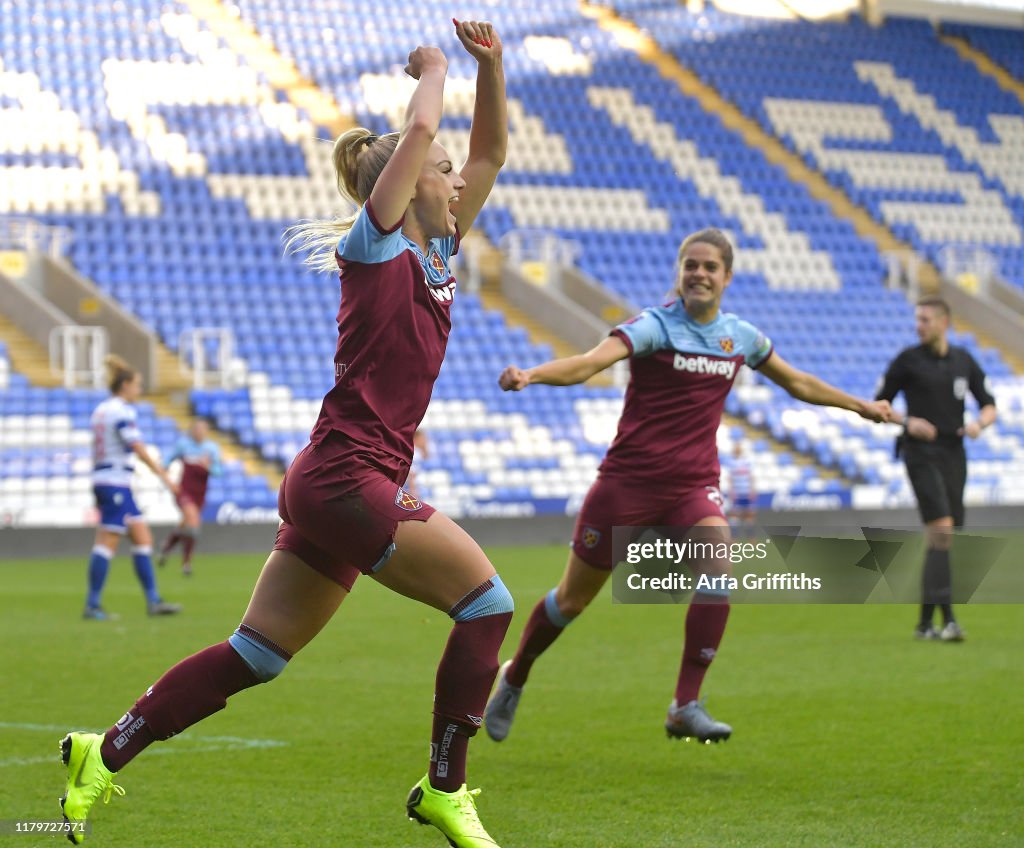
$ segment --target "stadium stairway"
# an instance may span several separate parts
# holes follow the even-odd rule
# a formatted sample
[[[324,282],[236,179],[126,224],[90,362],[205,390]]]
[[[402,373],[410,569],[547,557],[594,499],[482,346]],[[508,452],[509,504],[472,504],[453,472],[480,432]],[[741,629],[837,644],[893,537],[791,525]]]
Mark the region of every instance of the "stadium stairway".
[[[183,0],[184,4],[195,18],[204,24],[236,54],[242,56],[251,67],[263,74],[274,88],[284,93],[290,102],[298,108],[306,110],[314,122],[329,129],[333,138],[355,125],[352,118],[341,110],[333,97],[302,75],[293,62],[281,55],[272,41],[261,35],[237,14],[237,8],[214,0]]]
[[[974,64],[980,73],[992,78],[1005,90],[1013,94],[1024,104],[1024,82],[1017,79],[983,52],[970,44],[965,38],[946,32],[940,32],[939,39],[953,48],[964,59]]]
[[[581,8],[625,47],[632,49],[645,61],[653,65],[663,77],[676,83],[684,94],[694,97],[705,111],[717,115],[725,126],[740,133],[747,144],[761,150],[770,163],[782,166],[790,178],[806,187],[812,197],[825,203],[836,217],[851,222],[858,234],[873,240],[880,252],[895,251],[913,252],[913,247],[899,239],[865,210],[856,205],[841,191],[832,186],[821,174],[807,166],[804,161],[790,151],[777,139],[766,132],[711,86],[661,48],[635,24],[605,7],[583,2]],[[922,287],[927,291],[938,287],[939,273],[933,264],[923,262],[920,271]]]
[[[35,385],[48,388],[53,388],[61,385],[61,379],[50,372],[48,354],[42,347],[11,321],[0,310],[0,342],[6,343],[7,355],[14,370],[24,375]]]

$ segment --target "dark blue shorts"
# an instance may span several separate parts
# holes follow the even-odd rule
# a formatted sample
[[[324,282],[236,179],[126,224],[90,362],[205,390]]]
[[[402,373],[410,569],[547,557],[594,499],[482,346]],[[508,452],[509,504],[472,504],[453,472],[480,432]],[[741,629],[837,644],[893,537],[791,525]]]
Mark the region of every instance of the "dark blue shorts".
[[[129,487],[106,485],[96,485],[93,489],[97,507],[100,513],[100,519],[99,524],[102,529],[117,533],[124,534],[127,530],[127,524],[136,519],[140,518],[142,514],[135,502],[131,491]]]

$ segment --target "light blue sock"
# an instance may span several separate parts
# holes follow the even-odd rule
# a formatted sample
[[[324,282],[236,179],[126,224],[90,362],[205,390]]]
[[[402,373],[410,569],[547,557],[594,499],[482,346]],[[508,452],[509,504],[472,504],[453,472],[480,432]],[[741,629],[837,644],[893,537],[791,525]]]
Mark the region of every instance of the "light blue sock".
[[[109,569],[110,561],[114,553],[107,547],[97,544],[92,550],[89,565],[88,577],[89,589],[87,597],[87,607],[93,608],[101,606],[101,595]]]
[[[133,546],[132,551],[133,563],[137,577],[143,589],[149,603],[159,603],[161,599],[156,586],[156,580],[151,557],[152,547],[148,546]]]
[[[550,623],[557,627],[565,629],[577,616],[568,616],[562,613],[559,608],[556,599],[557,591],[557,587],[550,590],[545,597],[544,603],[545,607],[545,612]]]

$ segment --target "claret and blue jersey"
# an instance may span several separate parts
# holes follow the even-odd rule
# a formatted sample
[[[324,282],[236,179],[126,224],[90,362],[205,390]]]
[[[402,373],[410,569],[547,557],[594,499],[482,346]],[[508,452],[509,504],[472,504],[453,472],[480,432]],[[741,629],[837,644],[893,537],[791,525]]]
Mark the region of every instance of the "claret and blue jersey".
[[[769,358],[773,350],[772,342],[751,324],[730,313],[721,313],[712,321],[704,325],[689,317],[680,298],[670,303],[648,309],[611,331],[629,347],[631,375],[618,431],[601,468],[602,475],[652,481],[682,489],[700,486],[717,486],[720,472],[717,451],[717,432],[725,401],[742,364],[757,369]]]
[[[166,461],[167,465],[176,460],[181,460],[183,464],[183,472],[179,486],[181,495],[200,503],[205,497],[209,476],[220,476],[223,470],[220,449],[216,442],[209,439],[199,442],[189,435],[180,437]]]
[[[319,444],[330,432],[338,432],[397,480],[406,478],[413,453],[413,434],[423,418],[445,354],[451,324],[450,311],[457,283],[450,270],[450,258],[458,251],[460,235],[429,241],[426,254],[401,231],[401,222],[388,231],[378,225],[369,202],[361,210],[350,231],[340,240],[337,253],[341,285],[341,302],[337,318],[339,335],[335,358],[335,385],[326,395],[310,440]]]

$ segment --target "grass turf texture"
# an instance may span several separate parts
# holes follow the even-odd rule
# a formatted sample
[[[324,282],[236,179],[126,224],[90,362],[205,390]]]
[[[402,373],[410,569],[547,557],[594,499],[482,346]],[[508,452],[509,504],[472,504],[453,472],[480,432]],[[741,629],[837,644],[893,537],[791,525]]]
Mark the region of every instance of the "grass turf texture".
[[[481,819],[504,847],[769,846],[1006,846],[1023,844],[1019,804],[1022,793],[1021,658],[1024,654],[1024,617],[1019,606],[970,606],[961,611],[969,641],[961,645],[913,642],[914,609],[903,606],[735,606],[720,654],[705,683],[711,713],[735,726],[733,740],[713,747],[667,740],[661,725],[674,685],[682,638],[683,607],[612,605],[607,590],[535,668],[513,734],[499,746],[480,733],[470,749],[470,786],[482,786]],[[118,775],[128,794],[98,808],[87,845],[108,846],[445,846],[439,833],[404,819],[404,795],[426,768],[433,676],[450,624],[447,617],[391,594],[363,578],[326,630],[273,683],[236,695],[226,709],[169,742],[153,746]],[[75,561],[0,562],[4,607],[0,622],[0,819],[59,820],[57,800],[64,788],[57,743],[65,729],[107,729],[164,670],[184,656],[227,637],[238,623],[261,565],[259,557],[201,556],[189,581],[170,567],[159,575],[166,597],[186,603],[182,617],[148,619],[127,557],[114,561],[104,602],[121,620],[102,623],[81,621],[87,557]],[[508,658],[534,602],[557,581],[564,564],[565,548],[492,549],[490,553],[519,606],[501,659]],[[50,836],[20,836],[17,845],[54,844]]]

